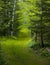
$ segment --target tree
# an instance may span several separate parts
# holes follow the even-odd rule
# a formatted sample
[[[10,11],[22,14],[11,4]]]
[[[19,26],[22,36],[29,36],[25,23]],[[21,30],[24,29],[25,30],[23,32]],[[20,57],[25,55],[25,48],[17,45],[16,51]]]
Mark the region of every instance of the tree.
[[[19,26],[18,24],[19,21],[17,21],[18,19],[17,19],[18,18],[17,16],[19,16],[14,12],[17,11],[19,8],[18,8],[18,5],[17,5],[18,1],[15,0],[12,1],[12,0],[7,0],[6,2],[5,0],[2,0],[3,3],[3,6],[1,6],[2,8],[0,13],[1,14],[1,18],[0,19],[1,19],[1,24],[0,24],[1,26],[0,26],[0,33],[1,33],[1,35],[8,35],[9,37],[10,35],[13,36],[15,34],[15,31],[19,31],[15,28]],[[17,8],[16,7],[17,7]],[[16,17],[17,17],[17,18]],[[15,26],[16,26],[16,27]]]
[[[50,25],[49,21],[50,20],[47,20],[50,18],[50,17],[49,14],[48,14],[49,12],[48,13],[49,9],[48,10],[49,6],[47,5],[49,5],[48,0],[43,0],[45,1],[41,0],[37,0],[39,1],[36,1],[36,6],[34,10],[35,11],[30,11],[32,12],[36,13],[35,14],[31,20],[32,20],[32,27],[33,25],[32,29],[35,34],[35,30],[36,32],[36,39],[37,37],[37,33],[40,37],[40,41],[42,41],[40,43],[41,47],[44,47],[44,35],[46,34],[47,36],[46,28],[49,29],[48,26],[48,24],[47,26],[48,22]],[[46,16],[48,15],[49,17],[49,18]],[[47,21],[47,24],[46,23]]]

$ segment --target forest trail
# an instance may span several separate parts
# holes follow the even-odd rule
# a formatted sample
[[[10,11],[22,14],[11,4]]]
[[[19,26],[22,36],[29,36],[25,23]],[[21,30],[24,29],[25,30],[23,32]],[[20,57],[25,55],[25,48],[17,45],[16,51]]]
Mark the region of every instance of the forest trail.
[[[50,48],[46,48],[48,52],[50,52]]]
[[[48,59],[47,58],[43,58],[34,53],[34,51],[30,48],[28,46],[28,42],[31,40],[29,39],[21,41],[23,40],[18,41],[20,40],[12,40],[12,38],[10,42],[10,39],[8,40],[9,39],[3,41],[2,49],[4,52],[5,65],[50,65],[50,63]]]

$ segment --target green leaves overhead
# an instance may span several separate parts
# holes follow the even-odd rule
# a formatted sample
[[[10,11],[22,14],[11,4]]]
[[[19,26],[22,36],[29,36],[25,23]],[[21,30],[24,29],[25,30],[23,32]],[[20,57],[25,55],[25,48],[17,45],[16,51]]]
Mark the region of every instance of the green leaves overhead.
[[[41,0],[0,0],[0,30],[2,33],[4,29],[6,31],[5,35],[6,33],[9,34],[13,31],[14,35],[16,31],[16,34],[18,30],[19,31],[23,28],[25,27],[30,30],[33,30],[34,31],[34,30],[39,31],[40,31],[40,28],[38,27],[42,27],[45,26],[43,27],[48,26],[49,26],[50,22],[50,14],[49,16],[50,12],[50,0],[42,0],[42,3]],[[42,25],[41,22],[41,14],[42,16]],[[38,24],[38,26],[36,29],[36,25]],[[44,29],[46,28],[44,28],[43,31],[46,31]],[[31,27],[35,27],[33,28],[31,29]],[[43,10],[42,11],[42,9],[43,9]],[[34,32],[33,32],[33,33],[34,33]]]

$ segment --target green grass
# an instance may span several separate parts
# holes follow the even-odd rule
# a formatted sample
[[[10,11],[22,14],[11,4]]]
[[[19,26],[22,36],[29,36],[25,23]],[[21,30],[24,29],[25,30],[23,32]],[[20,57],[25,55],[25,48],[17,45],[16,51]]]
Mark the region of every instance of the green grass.
[[[35,53],[33,52],[35,51],[30,48],[29,49],[29,44],[31,43],[28,43],[32,40],[30,38],[26,38],[16,39],[4,38],[0,38],[1,41],[0,41],[2,45],[3,55],[3,59],[5,60],[5,64],[3,65],[50,65],[50,59],[46,57],[47,58],[44,58]]]

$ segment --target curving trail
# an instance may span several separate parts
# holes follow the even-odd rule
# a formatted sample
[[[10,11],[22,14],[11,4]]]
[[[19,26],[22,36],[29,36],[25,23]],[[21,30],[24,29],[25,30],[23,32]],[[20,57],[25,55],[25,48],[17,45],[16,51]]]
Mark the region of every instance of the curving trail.
[[[4,53],[4,55],[3,59],[5,59],[5,64],[2,65],[50,65],[50,60],[47,58],[43,58],[36,54],[35,54],[33,50],[28,47],[29,42],[28,44],[29,41],[30,43],[30,39],[18,40],[20,39],[15,40],[11,39],[6,39],[2,40],[2,49]]]

